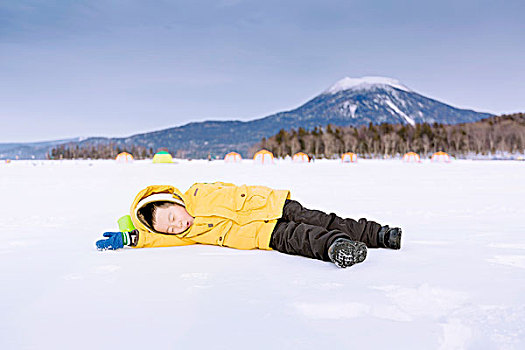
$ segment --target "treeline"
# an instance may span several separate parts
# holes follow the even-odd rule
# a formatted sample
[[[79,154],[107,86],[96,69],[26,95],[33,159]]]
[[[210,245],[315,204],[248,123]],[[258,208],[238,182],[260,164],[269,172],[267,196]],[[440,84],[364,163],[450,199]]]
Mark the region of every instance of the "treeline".
[[[302,128],[288,131],[283,130],[269,138],[263,138],[261,142],[251,150],[255,151],[264,148],[270,151],[277,157],[284,157],[301,151],[317,158],[336,158],[346,152],[354,152],[365,158],[380,157],[394,157],[412,151],[423,157],[427,157],[437,151],[444,151],[455,157],[461,157],[473,154],[493,154],[501,152],[520,153],[525,152],[525,114],[520,112],[515,114],[490,117],[477,122],[453,125],[433,124],[399,125],[385,124],[356,127],[341,127],[330,125],[309,131]]]
[[[152,158],[154,154],[153,149],[140,146],[131,145],[133,146],[121,147],[111,143],[109,144],[86,145],[80,146],[77,144],[63,144],[51,149],[47,156],[48,159],[114,159],[120,152],[128,152],[136,159]]]

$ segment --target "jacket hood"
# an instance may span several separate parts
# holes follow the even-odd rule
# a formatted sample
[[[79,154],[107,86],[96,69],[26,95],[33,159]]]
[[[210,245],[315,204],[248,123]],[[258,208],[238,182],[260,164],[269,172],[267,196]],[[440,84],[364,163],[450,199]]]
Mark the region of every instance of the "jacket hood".
[[[149,186],[139,192],[132,204],[130,212],[133,223],[137,229],[147,231],[153,233],[162,233],[157,231],[147,223],[142,220],[138,215],[138,211],[146,205],[153,202],[164,201],[172,202],[185,207],[185,201],[181,192],[175,187],[167,185],[152,185],[154,186]]]

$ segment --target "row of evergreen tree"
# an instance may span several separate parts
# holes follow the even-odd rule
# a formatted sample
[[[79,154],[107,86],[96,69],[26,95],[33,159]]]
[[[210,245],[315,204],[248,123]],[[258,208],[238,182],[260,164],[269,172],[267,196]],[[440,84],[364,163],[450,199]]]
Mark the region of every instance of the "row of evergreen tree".
[[[453,125],[433,124],[400,125],[385,124],[356,127],[348,126],[344,127],[329,125],[325,127],[317,127],[310,131],[301,128],[288,131],[282,129],[274,136],[264,139],[250,150],[254,153],[261,148],[269,150],[277,157],[283,157],[301,152],[320,158],[337,158],[346,152],[354,152],[363,157],[393,157],[412,151],[425,158],[437,151],[444,151],[458,158],[473,154],[495,154],[500,152],[517,153],[525,153],[525,113],[514,114],[491,117],[477,122]],[[63,144],[53,148],[46,156],[50,159],[114,159],[121,151],[131,153],[135,159],[153,158],[154,153],[153,149],[135,145],[123,147],[109,142],[109,144]]]
[[[323,128],[318,127],[310,131],[302,129],[286,131],[282,129],[275,135],[269,138],[263,138],[259,144],[252,148],[252,152],[263,148],[269,150],[277,157],[284,157],[301,151],[317,158],[336,158],[347,152],[354,152],[365,158],[372,157],[394,157],[412,151],[423,157],[428,157],[435,152],[444,151],[453,156],[461,158],[468,155],[477,154],[485,155],[503,152],[514,153],[525,153],[525,114],[520,112],[515,114],[490,117],[477,122],[453,125],[433,124],[399,125],[385,124],[356,127],[336,127],[329,125]]]
[[[127,152],[133,155],[134,159],[141,159],[152,158],[154,154],[153,149],[140,146],[132,145],[128,147],[123,147],[110,143],[109,144],[83,145],[79,146],[78,144],[63,144],[53,148],[51,150],[47,155],[47,159],[114,159],[120,152]]]

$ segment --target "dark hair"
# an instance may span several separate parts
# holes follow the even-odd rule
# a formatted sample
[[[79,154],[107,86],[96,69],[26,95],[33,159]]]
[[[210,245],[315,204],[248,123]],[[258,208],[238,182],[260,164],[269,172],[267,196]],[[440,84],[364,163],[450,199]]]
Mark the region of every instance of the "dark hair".
[[[175,205],[177,204],[169,201],[159,201],[153,202],[147,204],[138,210],[137,214],[140,219],[153,229],[155,222],[155,213],[158,208],[162,208],[167,207],[171,205]]]

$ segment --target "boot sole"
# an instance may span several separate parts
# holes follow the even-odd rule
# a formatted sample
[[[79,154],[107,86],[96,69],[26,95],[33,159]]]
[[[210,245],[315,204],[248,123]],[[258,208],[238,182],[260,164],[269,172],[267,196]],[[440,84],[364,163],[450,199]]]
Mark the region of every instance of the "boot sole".
[[[367,253],[367,249],[365,244],[361,242],[346,241],[336,243],[333,249],[332,255],[332,259],[335,264],[340,267],[343,268],[349,267],[357,263],[361,263],[366,259]]]
[[[389,234],[391,235],[389,238],[389,245],[391,249],[398,250],[401,248],[401,245],[402,229],[400,228],[399,227],[396,235],[392,236],[392,232]]]

